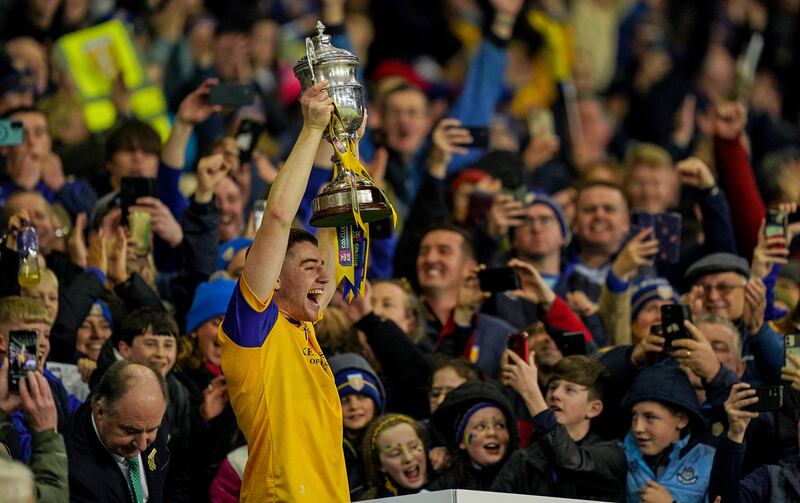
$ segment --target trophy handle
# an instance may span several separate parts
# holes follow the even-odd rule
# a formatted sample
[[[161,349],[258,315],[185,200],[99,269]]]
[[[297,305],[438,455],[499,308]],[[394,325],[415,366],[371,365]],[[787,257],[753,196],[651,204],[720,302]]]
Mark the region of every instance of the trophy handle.
[[[306,54],[308,65],[310,71],[311,77],[313,84],[317,83],[314,71],[313,64],[316,60],[315,55],[315,51],[313,42],[310,37],[306,37],[305,42],[306,50]]]

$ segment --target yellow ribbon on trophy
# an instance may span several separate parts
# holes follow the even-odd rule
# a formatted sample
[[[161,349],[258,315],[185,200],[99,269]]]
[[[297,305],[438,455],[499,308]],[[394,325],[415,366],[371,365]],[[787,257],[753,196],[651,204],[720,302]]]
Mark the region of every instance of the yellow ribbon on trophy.
[[[337,253],[335,280],[337,285],[344,280],[344,296],[349,304],[355,296],[364,295],[369,254],[369,225],[363,222],[361,215],[356,182],[358,176],[373,182],[369,173],[361,163],[356,154],[356,144],[354,140],[348,139],[344,142],[335,136],[336,129],[335,124],[343,125],[340,112],[334,101],[334,111],[328,127],[329,136],[342,169],[350,172],[354,176],[349,176],[351,205],[355,225],[338,226],[336,229]],[[395,210],[386,199],[392,214],[392,226],[396,226],[397,216]],[[338,163],[333,162],[333,179],[336,179],[340,168]],[[376,186],[379,191],[384,192]]]

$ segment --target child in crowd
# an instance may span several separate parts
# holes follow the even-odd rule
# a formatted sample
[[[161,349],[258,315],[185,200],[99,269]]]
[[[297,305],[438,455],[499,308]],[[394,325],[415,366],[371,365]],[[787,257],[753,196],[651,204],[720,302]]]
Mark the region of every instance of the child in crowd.
[[[480,371],[475,365],[470,363],[463,359],[448,357],[445,355],[437,355],[434,361],[434,368],[431,381],[429,394],[430,410],[432,415],[445,399],[448,393],[457,388],[466,382],[479,380]]]
[[[451,488],[481,490],[487,490],[492,486],[495,477],[516,447],[518,442],[516,422],[509,403],[498,386],[479,381],[465,383],[449,393],[433,415],[431,421],[434,428],[443,438],[450,451],[458,458],[451,468],[440,477],[432,482],[428,489],[435,490]]]
[[[533,440],[529,447],[517,451],[498,475],[492,487],[494,491],[564,497],[603,501],[625,501],[626,457],[616,441],[606,441],[591,430],[592,421],[603,412],[603,396],[608,380],[608,372],[597,360],[581,355],[568,356],[556,364],[548,378],[546,396],[538,386],[537,369],[532,351],[526,363],[515,353],[507,351],[502,373],[503,382],[519,393],[533,418],[535,427]]]
[[[700,503],[705,501],[715,449],[699,442],[705,430],[705,424],[696,395],[684,371],[678,366],[665,364],[644,369],[636,378],[623,402],[623,409],[631,413],[631,428],[624,440],[623,446],[628,463],[627,490],[627,501],[631,503],[643,501],[657,501],[689,503]]]
[[[40,280],[35,286],[29,287],[20,287],[20,295],[24,297],[28,297],[33,299],[45,306],[52,320],[55,321],[59,306],[59,281],[53,271],[45,267],[40,270]]]
[[[367,489],[358,448],[362,442],[363,434],[371,421],[383,412],[386,395],[382,384],[375,371],[363,357],[354,353],[344,353],[330,357],[329,362],[341,401],[344,436],[343,443],[351,500],[357,500]]]
[[[366,478],[370,488],[364,493],[362,500],[374,499],[409,494],[417,494],[428,484],[428,468],[423,429],[412,417],[398,414],[389,414],[377,418],[366,431],[362,445],[362,456],[364,460]]]

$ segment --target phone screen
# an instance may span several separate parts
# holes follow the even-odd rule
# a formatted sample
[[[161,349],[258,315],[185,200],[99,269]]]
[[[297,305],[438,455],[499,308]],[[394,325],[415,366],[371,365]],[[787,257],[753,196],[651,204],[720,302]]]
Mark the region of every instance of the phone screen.
[[[474,229],[481,225],[487,217],[490,210],[494,202],[494,194],[477,190],[469,194],[467,217],[464,226],[469,229]]]
[[[755,387],[758,402],[743,408],[743,410],[754,412],[773,412],[782,408],[783,402],[783,392],[784,390],[782,385],[775,385],[773,386],[763,386]]]
[[[255,95],[253,85],[249,84],[217,84],[210,88],[208,99],[209,104],[214,105],[219,105],[235,107],[240,107],[254,103]]]
[[[563,334],[553,337],[554,341],[559,348],[563,356],[565,357],[573,355],[586,355],[587,351],[585,338],[583,332],[568,332]]]
[[[251,158],[259,137],[263,129],[263,124],[249,119],[243,119],[240,123],[236,135],[236,140],[239,152],[240,163],[244,163],[249,162]]]
[[[473,139],[473,141],[470,145],[471,148],[482,149],[487,149],[489,146],[489,128],[481,126],[464,126],[464,128],[468,130]]]
[[[18,392],[20,379],[25,378],[26,374],[37,369],[38,363],[38,333],[33,330],[14,330],[9,332],[8,354],[9,372],[9,389],[14,392]]]
[[[631,229],[630,236],[631,238],[646,228],[653,228],[653,237],[659,241],[659,249],[658,254],[654,258],[661,262],[668,263],[676,263],[680,261],[681,241],[682,218],[679,213],[673,212],[668,212],[655,214],[639,211],[634,211],[631,215]]]
[[[128,221],[128,209],[132,206],[136,205],[136,200],[141,197],[155,197],[156,193],[156,178],[150,177],[123,177],[121,180],[120,193],[120,204],[122,211],[122,225],[127,225]]]
[[[507,347],[516,354],[527,363],[529,351],[527,338],[527,334],[523,332],[511,334],[508,339]]]
[[[764,232],[766,238],[777,236],[786,236],[788,217],[787,213],[777,210],[769,210],[766,216]]]
[[[800,357],[800,337],[796,334],[788,334],[784,336],[785,340],[785,366],[790,368],[794,368],[795,364],[789,359],[789,355],[792,355],[796,357]]]
[[[666,304],[661,306],[661,314],[662,336],[665,338],[664,351],[671,351],[675,349],[672,345],[673,340],[692,337],[684,325],[685,320],[693,321],[689,304]]]
[[[254,228],[257,231],[260,227],[262,222],[266,207],[266,200],[262,199],[259,199],[254,202],[253,208]]]
[[[479,271],[478,276],[481,291],[493,293],[520,289],[519,278],[515,269],[508,267],[502,267],[500,268],[490,268]]]

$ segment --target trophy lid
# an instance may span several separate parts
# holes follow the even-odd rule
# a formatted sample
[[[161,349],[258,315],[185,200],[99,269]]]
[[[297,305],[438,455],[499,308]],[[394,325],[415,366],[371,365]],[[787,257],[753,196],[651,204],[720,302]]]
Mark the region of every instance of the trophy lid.
[[[317,36],[306,38],[307,55],[301,58],[295,66],[293,71],[296,75],[307,71],[310,58],[313,65],[332,62],[339,62],[358,65],[358,60],[356,56],[346,49],[338,48],[331,45],[331,36],[324,33],[325,27],[322,22],[318,20],[316,24]]]

